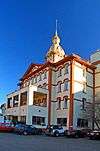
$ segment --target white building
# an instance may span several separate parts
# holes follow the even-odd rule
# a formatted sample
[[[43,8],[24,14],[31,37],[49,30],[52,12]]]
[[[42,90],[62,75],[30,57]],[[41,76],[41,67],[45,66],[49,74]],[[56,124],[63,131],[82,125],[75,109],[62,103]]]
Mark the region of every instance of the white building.
[[[49,125],[54,124],[61,124],[69,129],[70,127],[75,129],[79,127],[91,127],[92,122],[85,117],[86,104],[89,104],[95,101],[95,96],[100,98],[100,51],[95,52],[91,57],[90,61],[83,60],[80,56],[74,54],[70,55],[66,55],[63,49],[60,45],[60,39],[56,32],[52,40],[52,45],[48,51],[46,55],[46,62],[43,64],[31,64],[25,73],[20,80],[20,87],[18,90],[7,95],[6,112],[6,116],[10,119],[27,122],[25,124],[31,124],[35,125],[39,127],[43,124]]]

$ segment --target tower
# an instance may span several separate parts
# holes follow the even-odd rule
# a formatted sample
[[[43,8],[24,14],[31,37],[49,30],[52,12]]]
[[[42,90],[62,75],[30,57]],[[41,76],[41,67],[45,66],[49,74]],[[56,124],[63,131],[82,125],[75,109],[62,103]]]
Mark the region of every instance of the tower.
[[[57,32],[57,21],[56,24],[56,30],[55,34],[52,39],[52,44],[46,55],[46,60],[52,63],[55,63],[61,60],[65,57],[65,53],[61,46],[60,45],[60,39]]]

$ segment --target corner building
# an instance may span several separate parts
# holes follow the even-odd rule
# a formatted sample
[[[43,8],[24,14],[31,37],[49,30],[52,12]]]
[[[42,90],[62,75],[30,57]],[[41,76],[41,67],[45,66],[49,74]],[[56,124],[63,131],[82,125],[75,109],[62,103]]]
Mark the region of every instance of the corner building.
[[[100,95],[100,52],[99,50],[92,55],[90,61],[83,60],[80,56],[74,54],[70,55],[66,55],[63,49],[60,44],[60,39],[57,33],[52,37],[52,44],[46,55],[46,62],[43,64],[31,64],[25,73],[22,77],[19,82],[19,86],[18,90],[7,95],[6,112],[6,118],[17,121],[25,122],[26,124],[33,125],[37,127],[43,127],[44,125],[61,124],[67,129],[72,128],[74,129],[84,127],[91,127],[92,123],[91,119],[88,119],[86,115],[86,106],[91,103],[95,101],[96,90]]]

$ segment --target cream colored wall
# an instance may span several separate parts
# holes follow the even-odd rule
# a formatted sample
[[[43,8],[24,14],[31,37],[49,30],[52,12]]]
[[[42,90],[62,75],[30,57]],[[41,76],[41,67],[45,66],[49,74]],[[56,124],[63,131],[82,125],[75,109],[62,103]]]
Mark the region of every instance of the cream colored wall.
[[[95,88],[96,86],[95,91],[95,97],[96,101],[100,101],[100,63],[99,63],[94,66],[96,66],[95,75]],[[97,50],[96,52],[92,54],[90,58],[91,60],[89,61],[93,62],[100,61],[100,50]],[[98,72],[98,73],[97,74],[97,72]]]
[[[100,73],[96,74],[95,75],[95,81],[96,79],[95,84],[96,87],[100,86]]]
[[[19,116],[25,116],[26,114],[26,124],[32,124],[32,116],[42,116],[46,118],[46,123],[47,125],[48,110],[48,103],[47,104],[47,107],[45,107],[33,106],[33,91],[40,92],[47,94],[47,102],[48,102],[48,94],[48,90],[40,88],[39,88],[36,86],[32,86],[30,85],[29,87],[25,88],[19,90],[14,93],[11,94],[7,96],[7,98],[12,97],[19,94],[19,95],[24,92],[27,91],[27,105],[23,106],[20,106],[20,100],[19,103],[18,107],[14,107],[7,109],[6,110],[6,115]]]
[[[60,80],[62,82],[61,87],[61,91],[59,94],[57,91],[58,86],[57,85],[56,87],[56,100],[57,102],[57,97],[60,97],[62,101],[61,102],[61,109],[59,110],[57,110],[58,106],[58,102],[55,103],[56,117],[56,121],[58,117],[59,118],[67,118],[67,128],[68,126],[69,119],[68,119],[69,105],[69,100],[68,101],[68,108],[67,109],[63,109],[64,107],[64,101],[63,97],[66,96],[68,96],[68,99],[70,95],[70,81],[68,81],[68,90],[66,91],[64,91],[64,83],[63,83],[65,79],[71,80],[70,79],[70,62],[67,62],[63,64],[62,69],[62,75],[59,77],[58,78],[59,71],[56,72],[56,82],[55,80],[56,84],[56,86],[57,84]],[[69,73],[65,74],[65,68],[63,67],[67,64],[69,64],[68,68],[68,72]]]
[[[29,86],[28,100],[27,111],[26,124],[27,124],[31,125],[32,123],[32,116],[41,116],[46,118],[46,124],[47,124],[48,110],[48,90],[36,87],[37,86]],[[41,92],[47,94],[47,107],[44,107],[36,106],[34,105],[33,107],[33,98],[34,100],[33,94],[34,90],[36,92]]]
[[[11,108],[7,108],[7,101],[6,104],[6,115],[20,116],[23,116],[27,114],[27,110],[26,106],[20,106],[20,94],[27,91],[28,93],[28,87],[21,89],[8,95],[7,94],[7,99],[10,98],[12,98],[11,104]],[[18,107],[13,107],[13,97],[17,95],[19,95],[19,98]]]
[[[86,101],[89,102],[92,100],[93,94],[93,88],[92,90],[93,82],[93,78],[91,74],[87,72],[86,73],[86,74],[83,78],[83,69],[86,69],[86,67],[81,65],[81,64],[74,62],[74,73],[73,71],[74,77],[73,89],[74,91],[74,112],[73,123],[73,127],[76,128],[77,126],[77,119],[79,118],[83,118],[83,111],[81,110],[82,106],[82,98],[86,98]],[[87,83],[87,84],[92,87],[87,87],[86,85],[86,91],[84,94],[83,89],[83,83]]]
[[[87,85],[88,85],[92,87],[93,87],[93,74],[89,73],[88,71],[87,73],[87,78],[86,76],[87,81],[86,79]]]

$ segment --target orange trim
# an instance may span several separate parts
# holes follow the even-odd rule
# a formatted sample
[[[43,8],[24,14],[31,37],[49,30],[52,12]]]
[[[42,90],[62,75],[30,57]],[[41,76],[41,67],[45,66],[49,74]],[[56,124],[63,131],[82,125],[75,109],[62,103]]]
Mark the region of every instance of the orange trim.
[[[100,70],[99,72],[94,73],[96,74],[100,74]]]
[[[98,88],[100,88],[100,86],[96,86],[95,89]]]
[[[73,90],[74,86],[73,84],[74,76],[73,63],[73,61],[71,61],[70,70],[70,96],[69,109],[69,129],[73,127],[73,107],[74,101],[73,103],[74,99],[74,88]]]
[[[93,115],[92,124],[92,129],[94,129],[94,123],[95,113],[94,108],[95,110],[95,70],[93,70],[93,107],[92,105],[93,110],[93,114],[92,117]]]
[[[91,86],[87,84],[86,86],[93,89],[93,86]]]
[[[81,84],[83,84],[87,82],[83,82],[76,80],[73,81]]]
[[[51,123],[51,98],[52,84],[52,70],[50,66],[49,67],[48,80],[48,125],[52,124]]]
[[[93,72],[90,72],[94,70],[89,71],[87,67],[86,70],[86,71],[91,74],[93,74]]]
[[[100,64],[100,60],[97,61],[92,63],[94,65]]]
[[[70,55],[68,56],[56,63],[45,62],[47,63],[40,65],[39,64],[40,67],[36,70],[31,73],[29,73],[29,72],[32,68],[32,65],[29,69],[28,72],[27,71],[24,75],[20,80],[28,79],[28,78],[42,70],[46,68],[47,67],[51,66],[54,67],[58,67],[60,65],[64,64],[64,63],[72,60],[76,61],[85,66],[91,69],[95,69],[96,67],[92,64],[84,60],[83,60],[75,55]],[[37,66],[39,65],[37,64],[36,64]]]

